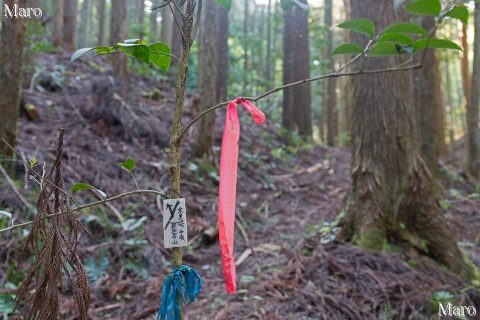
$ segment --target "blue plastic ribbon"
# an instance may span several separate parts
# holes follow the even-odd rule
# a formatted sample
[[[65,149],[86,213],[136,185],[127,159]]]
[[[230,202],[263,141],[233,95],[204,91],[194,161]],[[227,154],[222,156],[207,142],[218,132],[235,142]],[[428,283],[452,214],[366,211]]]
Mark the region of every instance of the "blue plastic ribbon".
[[[183,265],[174,268],[171,273],[166,276],[163,283],[162,292],[162,298],[159,310],[157,316],[157,320],[179,320],[181,311],[179,303],[180,297],[184,305],[192,303],[200,291],[203,283],[200,276],[196,270],[185,265]]]

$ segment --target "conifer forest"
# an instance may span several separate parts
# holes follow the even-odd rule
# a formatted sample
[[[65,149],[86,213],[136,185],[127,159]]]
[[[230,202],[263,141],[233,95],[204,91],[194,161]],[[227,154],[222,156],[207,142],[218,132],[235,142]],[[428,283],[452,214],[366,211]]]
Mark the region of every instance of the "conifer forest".
[[[0,0],[0,320],[405,320],[480,319],[480,0]]]

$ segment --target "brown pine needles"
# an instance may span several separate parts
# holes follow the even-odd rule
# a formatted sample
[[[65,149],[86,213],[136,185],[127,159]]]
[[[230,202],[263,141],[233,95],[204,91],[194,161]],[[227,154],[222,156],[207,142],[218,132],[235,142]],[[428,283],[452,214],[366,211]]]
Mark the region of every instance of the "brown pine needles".
[[[16,306],[24,305],[24,319],[31,320],[52,320],[61,318],[60,314],[59,295],[63,292],[62,277],[66,274],[71,285],[71,289],[80,320],[86,320],[90,298],[90,291],[87,276],[83,265],[76,252],[78,235],[78,227],[82,226],[70,208],[68,195],[61,191],[66,190],[61,173],[61,162],[64,130],[61,129],[58,140],[55,163],[50,171],[41,181],[41,191],[36,205],[37,209],[30,232],[21,246],[21,253],[30,248],[35,256],[35,260],[20,287],[16,299]],[[47,216],[58,212],[65,212],[61,215]]]

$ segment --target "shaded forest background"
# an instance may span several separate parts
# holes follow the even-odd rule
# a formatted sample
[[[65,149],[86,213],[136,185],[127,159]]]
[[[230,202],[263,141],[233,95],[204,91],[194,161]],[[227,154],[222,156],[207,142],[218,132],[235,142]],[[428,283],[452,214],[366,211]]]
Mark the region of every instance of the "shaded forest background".
[[[254,103],[267,115],[268,125],[259,128],[242,119],[239,168],[236,242],[239,294],[225,298],[218,246],[217,209],[218,167],[225,109],[207,114],[185,134],[180,165],[182,194],[187,200],[190,239],[183,261],[197,268],[206,282],[198,301],[187,308],[189,316],[196,319],[428,319],[438,312],[439,300],[480,307],[479,276],[480,256],[480,135],[478,110],[480,105],[480,5],[470,1],[458,1],[469,9],[469,23],[449,18],[439,25],[435,37],[449,39],[460,45],[462,50],[426,50],[411,59],[422,64],[422,68],[382,74],[333,77],[289,88]],[[3,20],[0,42],[0,136],[8,142],[0,145],[1,164],[0,211],[13,214],[14,222],[5,213],[0,218],[0,229],[33,219],[40,189],[30,171],[40,172],[61,159],[67,192],[74,183],[85,182],[96,188],[71,194],[81,204],[137,189],[171,191],[169,180],[172,120],[182,56],[181,14],[169,6],[153,11],[157,1],[98,0],[3,0],[7,3],[42,8],[42,19]],[[368,45],[367,37],[336,27],[340,22],[356,18],[371,18],[379,30],[399,21],[414,21],[429,31],[437,27],[434,17],[405,14],[393,1],[347,0],[292,1],[290,6],[275,0],[234,0],[229,11],[210,0],[204,0],[197,36],[191,47],[183,119],[184,126],[206,108],[239,96],[257,97],[273,88],[337,70],[348,64],[344,72],[393,67],[409,62],[410,55],[370,58],[350,66],[351,57],[330,54],[339,44],[353,42]],[[77,216],[88,232],[80,231],[78,253],[85,267],[93,299],[87,317],[94,319],[155,319],[163,280],[176,256],[162,246],[160,198],[141,194],[84,210]],[[18,246],[28,233],[28,224],[1,232],[0,314],[17,319],[25,306],[14,312],[14,300],[33,260],[30,252],[18,257]],[[128,39],[144,39],[150,43],[163,42],[171,48],[171,65],[167,73],[120,54],[84,58],[71,64],[70,57],[78,48],[110,45]],[[59,312],[74,320],[76,307],[70,298],[75,289],[62,277]],[[65,128],[63,155],[58,158],[57,137],[59,128]],[[135,166],[130,171],[118,165],[131,157]],[[184,13],[191,0],[177,5]]]

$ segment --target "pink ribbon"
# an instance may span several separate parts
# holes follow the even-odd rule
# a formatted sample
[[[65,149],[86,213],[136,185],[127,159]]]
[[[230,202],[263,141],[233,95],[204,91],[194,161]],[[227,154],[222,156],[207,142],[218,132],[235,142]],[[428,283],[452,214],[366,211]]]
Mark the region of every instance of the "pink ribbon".
[[[238,168],[238,145],[240,133],[240,125],[237,108],[237,104],[241,104],[251,114],[255,123],[262,124],[266,121],[265,114],[261,111],[249,101],[240,97],[228,103],[222,142],[220,165],[219,200],[218,224],[219,230],[219,238],[223,267],[226,290],[228,294],[234,294],[236,291],[236,271],[235,260],[233,255],[236,200],[237,170]]]

